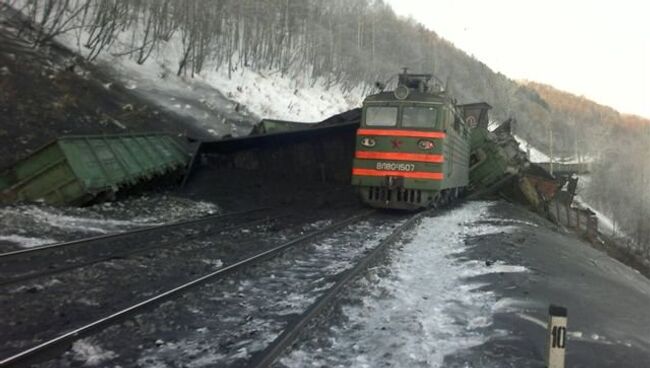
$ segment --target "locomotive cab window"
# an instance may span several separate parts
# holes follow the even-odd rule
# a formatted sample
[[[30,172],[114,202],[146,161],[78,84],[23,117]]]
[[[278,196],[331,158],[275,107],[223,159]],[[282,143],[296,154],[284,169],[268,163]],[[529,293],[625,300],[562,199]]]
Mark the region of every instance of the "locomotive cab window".
[[[367,107],[365,117],[365,126],[396,126],[397,122],[398,107],[382,107],[374,106],[372,107]]]
[[[419,128],[437,128],[436,109],[432,107],[404,107],[402,115],[402,127]]]

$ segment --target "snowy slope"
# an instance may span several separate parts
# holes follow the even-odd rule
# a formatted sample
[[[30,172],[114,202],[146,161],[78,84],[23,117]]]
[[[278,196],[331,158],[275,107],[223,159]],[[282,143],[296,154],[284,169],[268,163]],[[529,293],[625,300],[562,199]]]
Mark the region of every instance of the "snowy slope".
[[[598,224],[600,232],[604,234],[610,235],[615,232],[615,228],[614,221],[603,213],[595,209],[595,207],[589,203],[589,200],[582,195],[591,184],[591,177],[588,175],[578,175],[578,183],[576,192],[576,196],[574,200],[578,205],[591,210],[595,213],[598,219]]]
[[[130,90],[142,96],[163,108],[188,117],[211,134],[218,136],[229,134],[235,136],[247,134],[253,124],[262,118],[314,122],[323,120],[330,116],[359,106],[363,98],[362,87],[346,92],[339,85],[328,87],[323,79],[311,85],[306,78],[293,78],[271,70],[255,70],[245,67],[240,67],[229,75],[226,67],[218,68],[208,62],[201,73],[190,76],[176,76],[181,44],[177,37],[172,37],[164,46],[157,50],[141,65],[123,54],[128,52],[130,40],[116,41],[108,51],[100,55],[97,63],[105,67],[113,76]],[[64,44],[83,56],[88,52],[79,43],[75,34],[67,33],[57,39]]]
[[[550,158],[548,155],[532,146],[527,141],[520,137],[514,135],[514,137],[519,144],[520,149],[529,154],[529,160],[534,163],[545,162],[549,162]],[[530,153],[528,152],[530,148]]]
[[[208,83],[224,92],[229,97],[243,104],[261,117],[286,120],[309,121],[317,122],[341,112],[360,106],[363,96],[359,87],[351,92],[344,92],[339,85],[328,89],[322,79],[312,87],[304,80],[290,78],[274,71],[254,71],[250,69],[237,70],[229,80],[226,71],[221,69],[202,76]]]
[[[533,146],[528,142],[524,139],[514,134],[515,139],[519,144],[520,149],[527,153],[530,148],[530,161],[534,163],[546,162],[550,162],[550,156],[542,151]],[[578,158],[574,156],[562,157],[558,156],[554,156],[554,162],[564,163],[565,164],[593,162],[593,158],[588,156],[582,156],[579,161]]]

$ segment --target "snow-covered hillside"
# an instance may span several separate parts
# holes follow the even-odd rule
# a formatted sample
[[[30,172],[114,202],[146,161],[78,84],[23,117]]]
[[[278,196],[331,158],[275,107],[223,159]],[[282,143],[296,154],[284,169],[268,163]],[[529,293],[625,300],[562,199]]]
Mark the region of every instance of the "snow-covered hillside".
[[[363,98],[362,88],[358,87],[346,93],[339,85],[327,86],[323,79],[311,84],[307,78],[293,78],[273,70],[256,70],[246,67],[241,67],[229,74],[227,68],[205,67],[202,72],[189,76],[177,76],[178,58],[181,41],[174,37],[157,50],[141,65],[127,55],[131,40],[119,40],[112,44],[108,52],[102,53],[96,62],[103,66],[130,90],[164,108],[193,119],[208,132],[216,136],[231,135],[235,136],[247,134],[252,124],[263,118],[299,121],[316,122],[338,113],[359,106]],[[63,44],[82,55],[88,52],[78,41],[78,35],[67,33],[58,38]]]
[[[536,163],[547,162],[551,161],[550,156],[546,153],[535,147],[524,139],[516,135],[513,136],[519,144],[520,149],[527,153],[531,162]],[[553,162],[568,164],[577,163],[582,162],[580,163],[594,162],[593,157],[587,156],[582,156],[578,159],[575,155],[573,156],[554,156]]]
[[[534,163],[545,162],[549,162],[550,158],[548,155],[532,146],[527,141],[520,137],[514,134],[514,137],[519,144],[520,149],[527,153],[529,160]]]

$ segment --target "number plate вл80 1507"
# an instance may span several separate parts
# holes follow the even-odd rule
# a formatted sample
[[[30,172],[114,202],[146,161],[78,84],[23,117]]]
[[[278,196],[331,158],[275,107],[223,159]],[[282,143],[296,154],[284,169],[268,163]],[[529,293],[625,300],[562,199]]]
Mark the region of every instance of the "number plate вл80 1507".
[[[376,164],[376,170],[395,171],[403,171],[407,172],[411,171],[415,171],[415,166],[414,164],[406,163],[393,163],[383,162],[379,162],[377,163]]]

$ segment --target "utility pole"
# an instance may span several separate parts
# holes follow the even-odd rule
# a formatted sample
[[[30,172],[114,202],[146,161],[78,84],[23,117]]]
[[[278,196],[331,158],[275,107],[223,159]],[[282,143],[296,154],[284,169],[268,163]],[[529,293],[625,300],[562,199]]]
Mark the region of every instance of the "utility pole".
[[[646,215],[647,197],[646,191],[647,185],[647,177],[648,157],[650,157],[650,149],[647,144],[644,144],[644,151],[643,153],[644,159],[641,160],[641,165],[640,199],[640,206],[639,217],[640,221],[639,238],[639,245],[645,252],[647,258],[650,254],[650,246],[648,236],[648,230],[645,219]],[[650,129],[646,126],[644,129],[644,136],[647,142],[650,135]]]
[[[553,175],[553,165],[554,161],[553,144],[553,136],[552,127],[553,126],[549,125],[549,135],[550,155],[550,174]]]
[[[575,120],[573,120],[574,132],[574,156],[577,163],[581,164],[582,162],[581,156],[578,147],[578,129]]]

